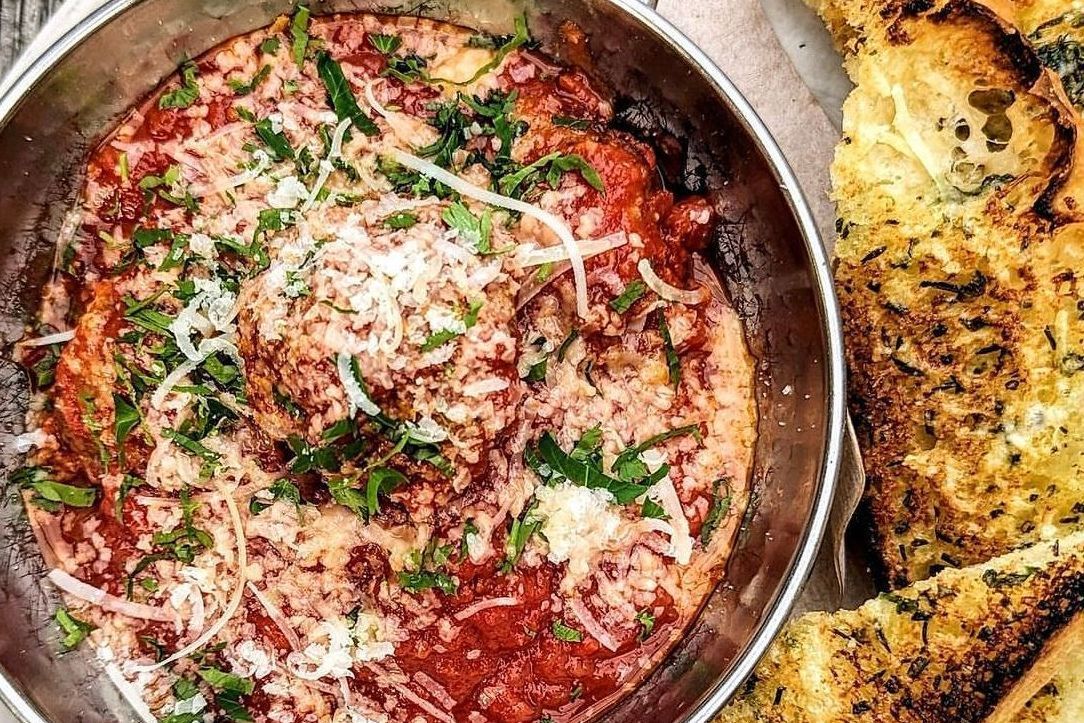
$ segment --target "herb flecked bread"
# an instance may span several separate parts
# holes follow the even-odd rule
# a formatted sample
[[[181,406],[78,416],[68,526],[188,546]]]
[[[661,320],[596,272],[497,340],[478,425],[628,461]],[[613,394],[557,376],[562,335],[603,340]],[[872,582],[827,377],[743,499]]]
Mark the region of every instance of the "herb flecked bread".
[[[845,319],[851,379],[851,409],[862,441],[868,480],[868,510],[886,582],[893,588],[923,579],[943,568],[977,564],[1025,544],[1071,532],[1084,521],[1084,288],[1076,279],[1084,265],[1084,227],[1077,223],[1084,197],[1074,171],[1078,119],[1056,75],[1044,67],[1032,43],[1011,24],[1018,9],[994,9],[969,0],[874,3],[867,0],[831,0],[820,7],[842,50],[856,88],[845,104],[843,136],[833,168],[834,194],[840,216],[836,277]]]
[[[746,721],[986,721],[990,723],[1077,723],[1084,719],[1084,615],[1080,615],[1084,532],[1084,290],[1084,164],[1077,165],[1084,107],[1084,13],[1063,0],[889,0],[821,0],[817,9],[834,35],[856,87],[844,106],[844,133],[833,168],[833,196],[839,210],[836,277],[845,319],[851,378],[851,411],[860,432],[868,481],[867,510],[885,584],[901,589],[850,611],[806,615],[790,625],[719,723]]]
[[[851,721],[914,723],[982,721],[1042,654],[1045,644],[1084,607],[1084,532],[1059,541],[1045,542],[966,569],[947,569],[932,578],[875,599],[852,611],[807,614],[794,622],[780,636],[736,700],[722,713],[715,723],[829,723]],[[1060,714],[1064,700],[1036,696],[1034,716]],[[1024,717],[1024,712],[1004,720],[1077,721],[1081,718]]]

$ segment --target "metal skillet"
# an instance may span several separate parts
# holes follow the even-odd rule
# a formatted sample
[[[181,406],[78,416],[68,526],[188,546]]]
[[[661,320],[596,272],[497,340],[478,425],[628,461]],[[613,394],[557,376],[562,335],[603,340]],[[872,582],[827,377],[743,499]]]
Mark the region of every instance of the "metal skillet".
[[[840,459],[844,420],[844,369],[840,323],[826,254],[796,180],[766,128],[729,80],[700,50],[650,8],[631,0],[323,0],[312,3],[314,12],[368,11],[420,15],[499,33],[508,31],[515,16],[526,12],[534,36],[564,62],[582,65],[616,96],[620,123],[677,150],[662,165],[671,188],[710,194],[726,220],[713,241],[709,261],[746,324],[748,343],[758,362],[757,396],[759,423],[753,483],[756,494],[723,580],[672,653],[641,683],[600,716],[615,723],[707,722],[745,680],[785,621],[810,570],[828,519]],[[180,58],[194,56],[229,37],[261,27],[291,7],[286,0],[110,0],[37,57],[0,97],[0,335],[13,342],[40,303],[41,289],[51,271],[56,234],[81,185],[80,169],[87,151],[126,110],[174,70]],[[127,721],[132,715],[87,651],[57,657],[50,594],[41,584],[42,561],[17,498],[9,494],[0,509],[0,696],[21,721]],[[0,418],[6,433],[21,433],[30,388],[23,372],[5,356],[0,362]],[[590,53],[576,53],[563,46],[557,28],[569,20],[587,33]],[[5,474],[20,463],[6,447],[0,454]]]

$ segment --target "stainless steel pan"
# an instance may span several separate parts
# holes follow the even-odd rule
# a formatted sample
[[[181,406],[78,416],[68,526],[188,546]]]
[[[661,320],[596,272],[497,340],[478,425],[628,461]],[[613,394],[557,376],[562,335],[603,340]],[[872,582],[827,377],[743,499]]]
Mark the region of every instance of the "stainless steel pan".
[[[827,521],[839,462],[844,414],[842,341],[828,262],[808,208],[780,151],[748,103],[707,57],[654,11],[632,0],[388,0],[323,0],[313,3],[315,12],[358,10],[413,13],[505,33],[516,15],[527,11],[532,31],[552,53],[562,54],[555,28],[566,19],[579,25],[591,39],[591,73],[617,93],[622,121],[645,134],[685,140],[684,151],[665,162],[670,184],[711,191],[727,222],[713,243],[712,262],[746,322],[750,344],[760,363],[756,391],[760,417],[755,469],[756,506],[745,525],[725,578],[673,654],[640,686],[604,715],[607,720],[631,723],[707,722],[746,678],[787,617],[809,571]],[[10,344],[39,305],[41,287],[51,267],[56,233],[79,188],[85,152],[125,110],[172,72],[182,57],[196,55],[228,37],[260,27],[290,9],[287,0],[112,0],[45,51],[0,99],[0,332]],[[49,616],[54,602],[40,584],[42,562],[18,502],[7,497],[0,534],[0,695],[25,721],[127,721],[132,715],[85,651],[61,656]],[[6,433],[21,432],[28,388],[22,372],[7,359],[0,361],[0,413]],[[4,451],[3,472],[20,462]]]

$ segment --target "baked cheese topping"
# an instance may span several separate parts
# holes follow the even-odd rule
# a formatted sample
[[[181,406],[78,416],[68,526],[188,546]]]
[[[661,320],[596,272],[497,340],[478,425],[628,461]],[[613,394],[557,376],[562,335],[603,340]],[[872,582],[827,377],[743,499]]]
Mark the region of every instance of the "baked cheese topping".
[[[612,109],[581,72],[561,67],[532,48],[522,20],[509,37],[492,37],[418,19],[351,15],[315,18],[303,7],[266,29],[230,40],[186,64],[90,154],[80,208],[70,214],[34,339],[20,347],[36,386],[28,433],[17,438],[29,461],[15,476],[64,606],[56,612],[66,648],[89,638],[112,679],[143,720],[176,723],[217,720],[374,722],[571,720],[594,717],[666,654],[718,580],[745,505],[755,432],[751,363],[740,325],[700,256],[719,219],[709,200],[664,189],[649,145],[611,127]]]

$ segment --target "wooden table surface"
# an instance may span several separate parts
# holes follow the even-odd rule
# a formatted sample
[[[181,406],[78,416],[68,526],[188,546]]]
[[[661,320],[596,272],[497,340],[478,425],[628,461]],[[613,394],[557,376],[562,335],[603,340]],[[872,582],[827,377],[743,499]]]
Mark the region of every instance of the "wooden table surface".
[[[41,27],[52,12],[61,5],[63,0],[0,0],[0,76],[8,69],[22,50]]]

